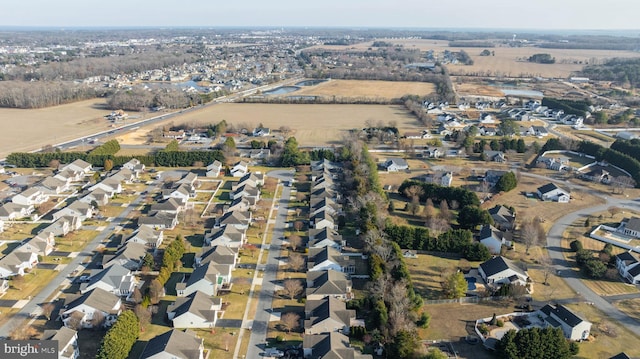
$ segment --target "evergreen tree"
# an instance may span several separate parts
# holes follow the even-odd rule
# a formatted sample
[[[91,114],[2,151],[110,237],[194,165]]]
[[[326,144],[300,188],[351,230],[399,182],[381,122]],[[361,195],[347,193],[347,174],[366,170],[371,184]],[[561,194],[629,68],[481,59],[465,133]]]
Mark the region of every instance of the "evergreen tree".
[[[496,185],[496,190],[500,192],[507,192],[517,187],[517,181],[516,177],[514,173],[510,171],[510,172],[505,173],[498,181]]]

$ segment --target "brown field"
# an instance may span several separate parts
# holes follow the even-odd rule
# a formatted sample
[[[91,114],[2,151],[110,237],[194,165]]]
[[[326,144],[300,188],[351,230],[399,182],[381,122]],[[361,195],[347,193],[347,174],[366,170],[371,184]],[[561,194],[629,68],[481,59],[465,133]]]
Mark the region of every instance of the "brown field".
[[[312,105],[284,104],[243,104],[225,103],[206,107],[201,110],[191,112],[180,117],[169,120],[175,124],[183,123],[197,125],[216,123],[223,120],[230,124],[254,129],[261,122],[263,126],[276,129],[282,126],[289,126],[292,130],[291,135],[296,137],[297,141],[303,146],[324,146],[342,143],[341,139],[348,129],[363,128],[368,120],[376,123],[381,122],[385,125],[394,120],[401,133],[408,130],[414,132],[419,124],[403,107],[382,105]]]
[[[619,57],[638,57],[637,53],[628,51],[590,50],[549,49],[534,47],[497,47],[488,49],[495,52],[495,56],[478,56],[483,48],[448,47],[449,41],[421,39],[382,39],[386,42],[403,45],[408,48],[416,48],[423,51],[430,50],[441,52],[445,50],[454,51],[464,50],[470,55],[474,62],[472,66],[458,65],[448,65],[449,72],[453,75],[461,75],[473,73],[479,73],[491,76],[499,74],[509,77],[569,77],[572,72],[581,70],[584,64],[602,61],[604,59]],[[535,64],[523,60],[536,53],[547,53],[556,58],[556,64]],[[317,46],[320,48],[365,50],[371,46],[374,41],[346,46]]]
[[[12,152],[34,150],[48,144],[52,145],[79,137],[108,129],[110,123],[103,117],[111,112],[104,108],[104,99],[93,99],[64,105],[40,109],[16,109],[0,108],[0,118],[5,119],[5,126],[0,134],[0,158]],[[8,124],[11,119],[14,124]]]
[[[333,96],[354,98],[358,97],[375,98],[399,98],[407,94],[424,96],[435,92],[435,87],[432,83],[418,82],[375,81],[359,80],[331,80],[314,86],[303,87],[292,95],[319,96],[324,96],[329,97]],[[288,96],[293,94],[285,94]]]

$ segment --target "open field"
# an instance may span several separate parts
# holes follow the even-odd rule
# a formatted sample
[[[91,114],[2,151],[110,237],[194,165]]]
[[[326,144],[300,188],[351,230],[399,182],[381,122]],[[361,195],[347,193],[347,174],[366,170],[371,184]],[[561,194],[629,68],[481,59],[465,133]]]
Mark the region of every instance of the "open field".
[[[448,65],[449,72],[453,75],[461,75],[473,73],[480,73],[494,76],[498,73],[508,77],[517,77],[521,76],[532,77],[569,77],[572,72],[581,70],[584,64],[598,62],[608,58],[621,57],[637,57],[637,53],[629,51],[620,51],[576,49],[549,49],[534,47],[504,47],[500,46],[488,49],[495,52],[495,56],[478,56],[485,49],[476,47],[448,47],[449,41],[424,39],[384,39],[384,41],[394,44],[399,44],[409,48],[419,49],[423,51],[432,50],[439,52],[446,50],[453,52],[463,50],[467,52],[475,63],[471,66],[459,65]],[[521,60],[538,53],[548,53],[557,60],[555,64],[537,64]],[[363,51],[372,46],[373,41],[344,46],[317,46],[317,48],[324,48]]]
[[[11,152],[34,150],[49,144],[52,145],[97,132],[107,130],[111,124],[103,117],[111,112],[105,108],[104,99],[94,99],[40,109],[16,109],[0,108],[0,117],[7,121],[12,120],[18,125],[11,126],[7,125],[0,134],[0,157],[4,157]]]
[[[408,94],[423,96],[433,93],[436,87],[431,83],[419,82],[381,81],[355,80],[331,80],[314,86],[304,87],[297,91],[283,96],[288,96],[292,95],[296,96],[300,95],[309,96],[324,96],[329,97],[333,96],[354,98],[358,97],[375,98],[399,98]]]
[[[445,258],[426,254],[419,254],[417,258],[404,258],[410,273],[412,281],[416,290],[426,300],[441,299],[443,294],[441,283],[446,276],[458,270],[461,265],[461,260]],[[464,260],[472,268],[477,268],[481,262],[469,262]]]
[[[226,103],[206,107],[169,120],[177,125],[182,123],[200,125],[215,123],[224,120],[229,124],[239,127],[254,128],[260,123],[269,128],[278,128],[282,126],[289,126],[292,130],[291,135],[296,137],[297,141],[303,146],[323,146],[342,143],[341,139],[346,130],[364,127],[367,120],[376,123],[381,122],[385,125],[394,120],[401,133],[408,130],[413,132],[420,123],[402,107],[398,106],[374,105],[314,105],[282,104],[245,104]],[[152,126],[158,127],[159,123]]]

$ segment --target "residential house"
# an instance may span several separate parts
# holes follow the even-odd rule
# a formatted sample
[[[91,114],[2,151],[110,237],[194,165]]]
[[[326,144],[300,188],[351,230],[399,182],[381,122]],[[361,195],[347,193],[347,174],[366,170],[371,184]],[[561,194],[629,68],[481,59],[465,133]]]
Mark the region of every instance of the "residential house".
[[[0,259],[0,278],[8,278],[17,275],[22,276],[29,270],[37,266],[38,262],[38,254],[34,252],[24,252],[15,250]]]
[[[361,353],[355,349],[349,346],[349,339],[346,335],[336,332],[323,333],[325,334],[307,335],[304,336],[302,345],[304,358],[313,359],[345,358],[352,359],[373,359],[371,355]]]
[[[249,172],[248,167],[248,163],[245,161],[238,161],[230,170],[230,172],[231,176],[236,177],[242,177],[248,173]]]
[[[542,156],[537,159],[536,163],[543,163],[549,169],[560,171],[566,170],[570,168],[569,163],[569,158],[562,156],[554,157]]]
[[[120,297],[129,297],[133,292],[135,288],[140,284],[130,269],[126,268],[119,264],[115,264],[101,270],[98,272],[90,276],[89,281],[80,285],[80,292],[83,294],[88,292],[96,288],[99,288]]]
[[[494,221],[494,225],[499,229],[504,231],[509,230],[513,230],[515,222],[515,213],[508,208],[502,205],[497,205],[488,210],[488,211]]]
[[[330,212],[326,210],[322,210],[315,214],[311,220],[313,224],[313,228],[317,229],[321,229],[326,227],[337,230],[336,222]]]
[[[329,296],[344,300],[348,300],[352,299],[352,283],[345,273],[333,270],[325,270],[323,271],[313,271],[307,272],[306,281],[306,295],[307,301],[314,300],[319,300]]]
[[[195,257],[195,261],[194,266],[201,266],[209,262],[211,262],[216,265],[224,266],[217,269],[224,269],[220,271],[220,275],[223,279],[223,282],[228,283],[231,279],[231,273],[237,264],[238,262],[238,249],[236,248],[221,246],[217,246],[213,247],[203,247],[202,251],[197,255]]]
[[[79,200],[76,200],[66,207],[52,214],[53,220],[57,220],[63,217],[71,216],[72,217],[79,217],[83,221],[87,219],[92,218],[94,209],[90,203],[83,202]]]
[[[494,126],[488,125],[484,125],[479,127],[479,131],[480,135],[485,136],[496,136],[498,132],[497,128]]]
[[[140,226],[124,239],[124,243],[137,243],[145,245],[146,248],[155,251],[162,244],[164,237],[162,230],[155,230],[148,226]]]
[[[407,161],[401,158],[389,158],[382,164],[382,168],[388,172],[394,172],[406,170],[409,168]]]
[[[58,169],[59,172],[67,171],[68,170],[76,172],[81,172],[85,174],[85,175],[91,172],[92,172],[92,165],[85,161],[80,159],[78,159],[69,164],[64,165],[60,165]]]
[[[113,324],[123,309],[122,302],[119,297],[100,288],[96,288],[79,296],[67,296],[64,306],[59,313],[65,326],[73,328],[91,328],[98,324],[94,322],[93,318],[97,317],[96,312],[101,312],[101,319],[105,319],[101,325],[107,327]]]
[[[109,198],[112,198],[116,194],[120,194],[122,191],[122,186],[121,181],[115,178],[111,178],[109,177],[97,183],[89,188],[90,191],[94,191],[97,189],[101,189],[109,195]]]
[[[549,183],[537,188],[537,194],[541,200],[548,201],[552,201],[562,203],[568,203],[570,200],[570,194],[553,183]]]
[[[151,212],[146,216],[138,217],[138,226],[147,226],[156,230],[173,230],[178,223],[178,214],[161,211],[157,212]]]
[[[204,359],[204,343],[203,339],[199,338],[192,331],[181,331],[176,329],[172,329],[151,339],[147,344],[139,359]]]
[[[139,178],[140,173],[144,172],[145,168],[145,165],[141,163],[138,159],[132,158],[131,160],[121,166],[135,173],[137,178],[138,176]]]
[[[34,237],[24,240],[21,245],[13,251],[33,253],[43,257],[48,255],[54,250],[55,244],[54,234],[51,232],[42,231]]]
[[[29,216],[35,211],[35,207],[32,205],[23,205],[10,202],[3,204],[0,208],[0,220],[14,220],[24,218]]]
[[[497,122],[493,115],[489,113],[481,113],[478,119],[480,124],[496,124]]]
[[[209,164],[206,168],[206,177],[217,177],[220,175],[222,168],[222,164],[220,161],[216,160],[213,163]]]
[[[2,221],[0,218],[0,233],[4,232],[4,227],[5,223],[3,219]]]
[[[581,318],[563,305],[559,304],[555,306],[547,304],[538,311],[545,315],[544,319],[547,324],[555,328],[561,328],[566,338],[570,340],[577,341],[588,340],[592,323],[589,322]]]
[[[186,175],[176,182],[179,185],[184,185],[182,184],[189,186],[190,190],[190,191],[194,191],[197,185],[197,181],[198,177],[196,173],[192,172],[190,172],[186,174]]]
[[[55,194],[59,194],[69,190],[69,182],[65,181],[61,179],[49,176],[37,184],[36,188],[46,195]]]
[[[185,137],[185,132],[184,130],[180,130],[178,131],[165,131],[163,132],[163,136],[164,138],[175,139],[180,141],[181,140]]]
[[[99,188],[91,191],[91,192],[78,200],[82,202],[92,204],[90,203],[95,202],[99,206],[103,206],[108,204],[111,194]]]
[[[479,235],[479,240],[481,244],[488,248],[491,254],[500,254],[503,245],[509,247],[513,244],[511,241],[512,237],[510,232],[503,232],[499,230],[490,224],[486,224],[481,227]]]
[[[248,229],[248,227],[251,222],[251,212],[247,211],[246,212],[236,211],[228,212],[217,218],[213,228],[218,228],[226,226],[233,226],[240,230],[244,231]]]
[[[340,251],[332,247],[322,247],[320,248],[310,248],[307,263],[308,271],[318,271],[333,270],[351,274],[355,273],[355,264],[352,257],[342,255]]]
[[[441,176],[440,185],[444,187],[450,187],[452,183],[453,176],[452,172],[446,172]]]
[[[443,156],[444,154],[442,150],[438,148],[432,147],[433,148],[428,148],[423,151],[423,153],[424,157],[429,158],[439,158]]]
[[[235,190],[231,193],[231,198],[234,200],[241,198],[246,198],[253,206],[259,201],[261,192],[259,188],[251,186],[247,184],[240,187]]]
[[[525,271],[518,267],[515,263],[508,259],[500,256],[496,256],[480,265],[478,271],[480,275],[489,287],[497,288],[505,284],[510,284],[527,285],[529,281],[529,278]]]
[[[143,244],[132,242],[128,242],[123,245],[113,254],[104,254],[102,264],[103,268],[106,268],[112,265],[117,264],[134,271],[139,269],[146,252],[146,246]]]
[[[210,261],[200,266],[196,267],[192,273],[188,276],[187,280],[176,284],[176,290],[177,296],[182,297],[190,295],[198,291],[204,293],[209,296],[213,296],[217,295],[218,287],[225,282],[225,275],[230,275],[230,270],[228,265],[218,264]]]
[[[356,317],[356,310],[347,310],[345,302],[333,297],[327,297],[320,300],[306,300],[305,307],[304,334],[308,335],[332,332],[339,332],[346,335],[349,334],[352,323]]]
[[[610,175],[610,172],[601,167],[597,166],[588,172],[580,175],[581,178],[593,182],[607,184],[611,183],[613,176]]]
[[[9,281],[5,279],[1,279],[3,280],[0,280],[0,297],[6,293],[10,287],[9,282]]]
[[[200,291],[196,291],[185,297],[180,297],[172,304],[168,306],[167,311],[168,318],[172,323],[174,328],[205,328],[209,329],[215,326],[222,307],[222,302],[221,298],[214,298]]]
[[[506,158],[504,152],[500,151],[485,150],[482,155],[483,160],[502,163],[502,162],[506,162]]]
[[[204,243],[209,246],[223,246],[236,248],[240,248],[244,243],[246,239],[245,234],[245,230],[239,229],[235,226],[231,225],[227,225],[219,228],[214,228],[209,232],[205,234]]]
[[[543,137],[548,136],[549,133],[548,132],[546,128],[542,126],[531,126],[531,130],[530,131],[531,135],[538,137]]]
[[[251,202],[247,199],[242,197],[239,197],[235,199],[226,207],[225,212],[230,212],[235,211],[246,212],[253,208],[253,206]]]
[[[80,170],[76,171],[68,169],[66,170],[58,171],[54,176],[54,178],[58,179],[63,181],[69,185],[74,182],[79,182],[83,180],[85,174],[84,172]]]
[[[640,284],[640,261],[637,254],[636,254],[630,250],[616,255],[616,267],[621,276],[632,284]]]
[[[79,358],[80,354],[78,343],[77,331],[63,326],[59,329],[55,330],[44,330],[41,340],[53,340],[58,342],[58,359],[75,359]]]
[[[12,201],[13,203],[25,206],[37,206],[45,202],[49,199],[49,195],[44,193],[39,189],[35,187],[32,187],[18,194],[17,194],[12,197]]]
[[[308,248],[315,248],[332,247],[340,251],[345,244],[345,242],[340,234],[332,228],[326,227],[320,229],[309,229],[309,237]]]
[[[640,218],[636,217],[632,217],[630,218],[626,218],[622,220],[617,230],[617,231],[622,233],[628,236],[634,237],[640,239]]]
[[[257,172],[248,172],[240,178],[238,182],[232,186],[232,190],[235,190],[240,187],[247,185],[251,187],[258,187],[264,185],[264,174]]]
[[[176,199],[184,203],[188,203],[189,199],[195,197],[196,193],[188,184],[179,184],[166,184],[161,192],[163,200],[166,200],[172,198]]]
[[[340,205],[336,203],[333,199],[329,198],[311,198],[310,205],[310,215],[313,216],[323,211],[325,211],[332,215],[339,214],[340,210],[341,210]]]
[[[184,202],[178,199],[174,198],[170,198],[159,203],[155,203],[150,206],[149,213],[156,212],[164,212],[173,214],[177,214],[183,211],[185,208]]]

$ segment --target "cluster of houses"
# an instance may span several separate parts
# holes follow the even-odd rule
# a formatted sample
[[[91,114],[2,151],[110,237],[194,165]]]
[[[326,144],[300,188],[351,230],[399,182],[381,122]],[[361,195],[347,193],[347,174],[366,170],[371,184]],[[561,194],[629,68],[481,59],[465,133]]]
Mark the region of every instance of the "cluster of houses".
[[[340,197],[334,182],[341,170],[340,165],[326,160],[312,162],[310,209],[311,223],[309,233],[305,307],[303,349],[304,357],[314,359],[334,357],[339,358],[370,359],[371,355],[364,355],[349,345],[350,327],[363,325],[362,321],[357,320],[355,310],[346,309],[346,301],[353,299],[351,276],[356,275],[356,260],[362,260],[362,253],[347,253],[342,251],[345,244],[341,236],[337,231],[338,227],[335,217],[341,213]]]
[[[138,218],[138,225],[151,227],[157,230],[173,230],[178,223],[179,214],[185,211],[190,205],[189,200],[195,198],[198,178],[197,173],[189,172],[176,181],[166,181],[163,185],[160,194],[161,200],[151,205],[148,212],[144,215]]]

